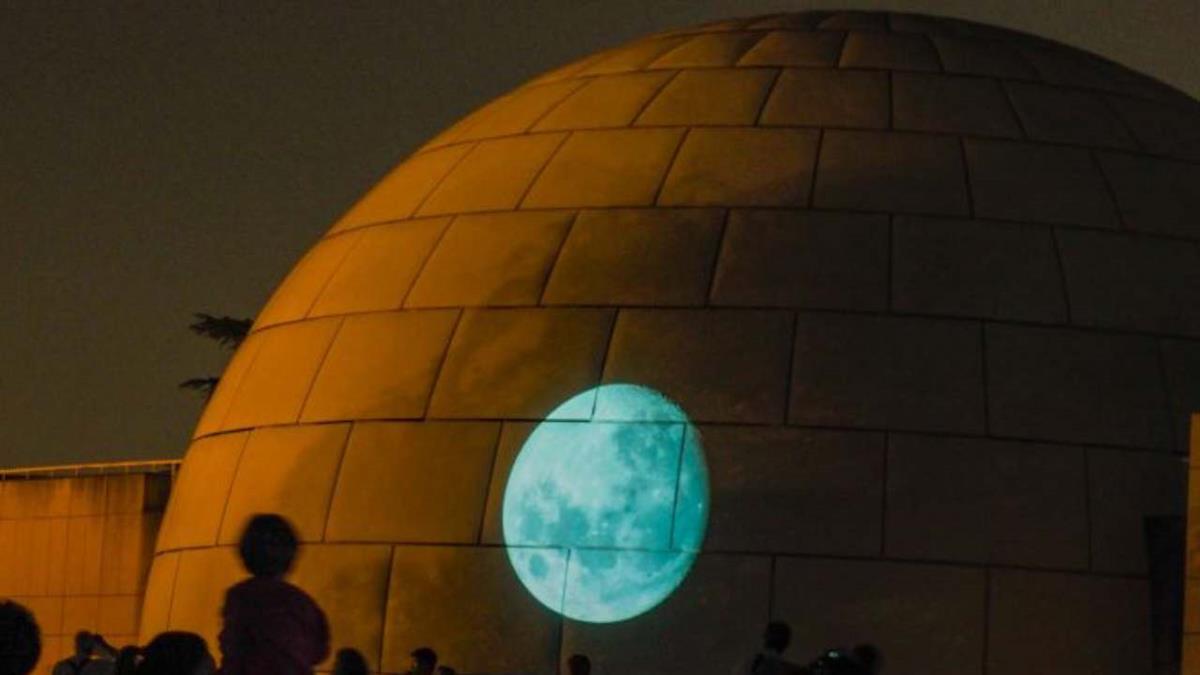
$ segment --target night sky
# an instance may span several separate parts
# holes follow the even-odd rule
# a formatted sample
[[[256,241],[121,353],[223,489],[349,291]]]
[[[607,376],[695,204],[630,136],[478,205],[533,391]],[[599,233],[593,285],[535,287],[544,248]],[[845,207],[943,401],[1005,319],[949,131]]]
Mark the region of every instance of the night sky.
[[[1102,54],[1200,97],[1200,3],[1195,0],[968,0],[868,2],[823,2],[616,0],[489,1],[336,3],[22,2],[0,0],[0,278],[4,313],[0,333],[0,466],[180,456],[202,405],[199,395],[176,388],[184,378],[218,373],[228,354],[186,330],[192,311],[252,316],[300,254],[361,194],[419,143],[475,107],[544,70],[650,31],[732,16],[815,8],[885,8],[950,15],[1025,30]]]

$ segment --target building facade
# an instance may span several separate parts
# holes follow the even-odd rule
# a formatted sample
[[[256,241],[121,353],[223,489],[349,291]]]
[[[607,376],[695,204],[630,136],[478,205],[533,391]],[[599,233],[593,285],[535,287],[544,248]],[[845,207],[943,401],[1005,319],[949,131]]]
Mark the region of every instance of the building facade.
[[[54,662],[73,653],[73,636],[79,631],[98,632],[116,647],[137,642],[143,596],[155,542],[170,489],[171,476],[179,462],[141,462],[135,463],[0,471],[0,551],[4,551],[4,562],[0,567],[0,597],[10,597],[32,610],[42,632],[43,650],[37,673],[49,673]]]
[[[171,627],[215,637],[222,591],[243,575],[233,547],[249,514],[277,510],[294,522],[305,544],[294,576],[330,613],[336,646],[357,646],[381,673],[403,672],[413,647],[431,644],[459,671],[553,673],[572,652],[591,654],[599,673],[725,672],[753,651],[769,617],[791,622],[798,659],[831,645],[870,641],[884,649],[888,672],[964,675],[1150,673],[1155,655],[1145,518],[1184,514],[1188,415],[1200,405],[1200,104],[1158,82],[1095,56],[1035,37],[951,19],[886,13],[821,12],[738,19],[649,36],[546,73],[456,123],[395,168],[312,247],[262,310],[197,426],[158,540],[141,619],[142,638]],[[660,606],[627,621],[600,624],[567,619],[530,596],[510,566],[502,517],[508,473],[532,431],[565,400],[613,382],[650,386],[684,409],[703,442],[711,498],[706,538],[689,576]]]

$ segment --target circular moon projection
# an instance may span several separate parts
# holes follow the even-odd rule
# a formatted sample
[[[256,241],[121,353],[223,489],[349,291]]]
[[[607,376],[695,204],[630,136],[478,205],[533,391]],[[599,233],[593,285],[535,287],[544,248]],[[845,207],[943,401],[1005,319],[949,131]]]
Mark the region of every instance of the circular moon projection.
[[[533,430],[514,462],[503,499],[502,524],[509,560],[523,584],[542,604],[574,620],[597,623],[622,621],[646,612],[667,598],[686,577],[701,546],[707,521],[709,497],[707,471],[698,434],[681,408],[653,389],[632,384],[609,384],[590,389],[564,402]]]

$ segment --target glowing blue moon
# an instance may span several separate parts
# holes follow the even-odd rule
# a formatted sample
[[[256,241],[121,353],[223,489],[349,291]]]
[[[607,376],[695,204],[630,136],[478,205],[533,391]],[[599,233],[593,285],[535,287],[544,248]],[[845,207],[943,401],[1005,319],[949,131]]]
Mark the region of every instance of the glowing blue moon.
[[[680,407],[655,390],[632,384],[613,384],[596,387],[565,401],[534,429],[513,463],[503,500],[502,523],[508,557],[522,584],[544,605],[574,620],[601,623],[625,620],[648,611],[668,597],[685,578],[701,546],[707,522],[709,497],[707,471],[698,434]]]

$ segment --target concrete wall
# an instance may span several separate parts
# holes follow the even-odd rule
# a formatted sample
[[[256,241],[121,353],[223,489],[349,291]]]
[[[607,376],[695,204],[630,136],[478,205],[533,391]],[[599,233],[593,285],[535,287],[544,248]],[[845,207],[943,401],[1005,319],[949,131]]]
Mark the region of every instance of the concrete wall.
[[[101,633],[110,643],[119,646],[136,642],[145,582],[170,485],[170,474],[127,474],[68,477],[0,478],[0,549],[5,557],[0,569],[0,596],[8,596],[27,606],[35,615],[43,634],[43,655],[37,672],[48,672],[53,663],[73,651],[73,635],[81,629]]]

